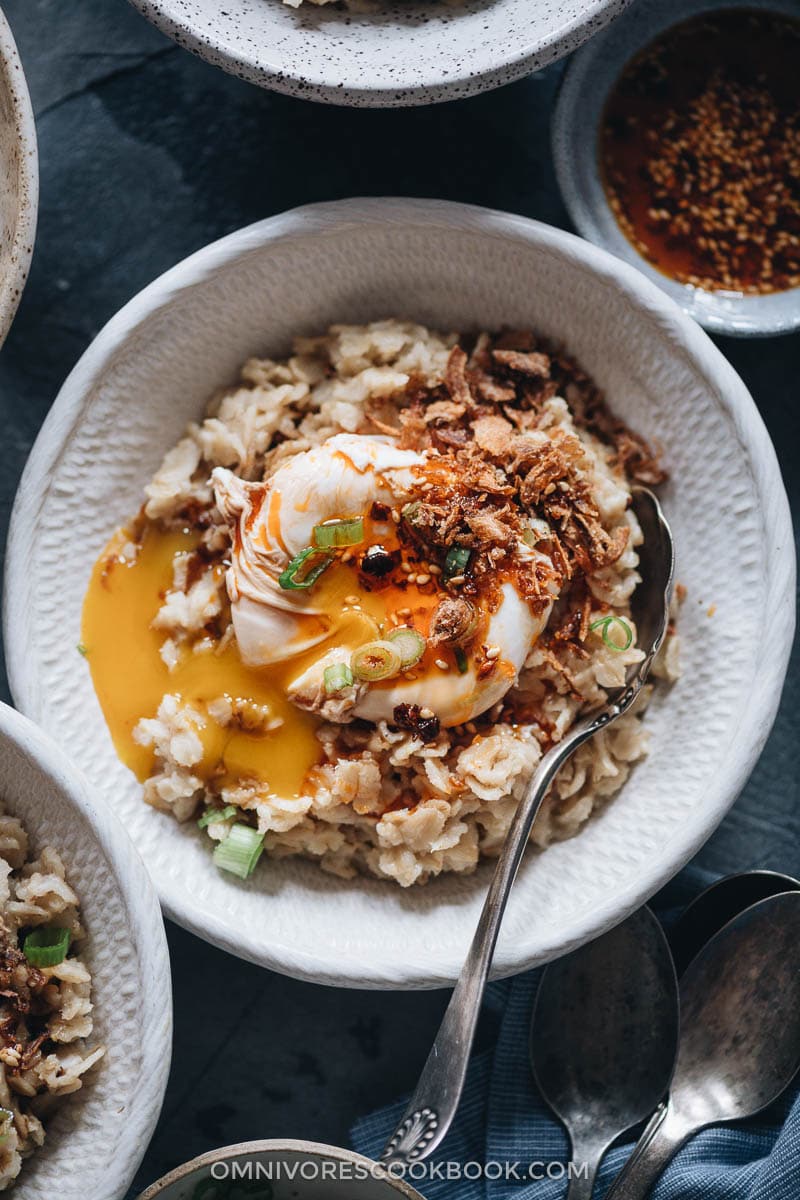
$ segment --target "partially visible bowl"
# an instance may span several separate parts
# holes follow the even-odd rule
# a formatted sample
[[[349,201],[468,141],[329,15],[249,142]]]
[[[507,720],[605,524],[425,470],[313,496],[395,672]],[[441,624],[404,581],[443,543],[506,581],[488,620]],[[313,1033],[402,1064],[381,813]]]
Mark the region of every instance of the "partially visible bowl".
[[[791,642],[794,617],[794,551],[789,512],[775,453],[755,405],[737,375],[698,327],[637,270],[574,236],[522,218],[464,205],[436,201],[372,199],[309,206],[244,228],[193,255],[135,297],[101,332],[75,368],[48,415],[26,469],[14,508],[6,562],[5,645],[12,690],[18,705],[53,734],[120,815],[149,868],[168,914],[198,935],[249,960],[316,982],[382,988],[447,986],[456,980],[477,920],[490,867],[405,890],[376,879],[341,880],[302,860],[272,858],[244,884],[214,867],[200,831],[144,804],[141,786],[115,752],[85,661],[77,654],[84,597],[95,559],[115,527],[131,518],[159,461],[218,386],[229,384],[247,356],[286,353],[292,334],[322,332],[329,324],[402,316],[444,330],[530,326],[568,347],[626,421],[661,445],[673,479],[661,493],[677,544],[678,577],[690,593],[680,618],[685,673],[672,690],[659,692],[647,715],[652,749],[620,794],[575,837],[528,857],[515,884],[495,957],[496,975],[509,975],[567,952],[625,918],[685,863],[719,823],[748,777],[776,713]]]
[[[631,0],[463,0],[369,0],[349,9],[340,3],[319,7],[307,0],[297,9],[276,0],[231,0],[222,6],[215,0],[132,0],[132,4],[168,36],[209,62],[258,85],[303,98],[340,105],[399,107],[463,98],[521,78],[572,51],[621,12]]]
[[[209,1200],[226,1195],[225,1184],[252,1189],[253,1200],[296,1200],[306,1187],[315,1200],[422,1200],[419,1193],[401,1179],[386,1172],[371,1160],[351,1151],[312,1142],[282,1139],[250,1142],[224,1147],[198,1157],[180,1166],[153,1184],[137,1200],[192,1200],[204,1195]],[[263,1192],[258,1190],[258,1182],[263,1182]]]
[[[91,971],[94,1027],[90,1045],[105,1045],[107,1054],[85,1079],[83,1089],[66,1098],[46,1126],[45,1144],[25,1163],[12,1192],[18,1200],[120,1200],[125,1195],[155,1127],[167,1082],[171,1048],[171,996],[169,963],[165,933],[155,893],[140,860],[118,820],[106,805],[97,805],[86,784],[61,751],[34,724],[8,707],[0,704],[0,795],[8,811],[23,822],[35,853],[51,844],[63,859],[69,882],[78,896],[88,937],[79,952]]]
[[[38,197],[38,165],[35,123],[21,61],[7,20],[0,9],[0,347],[4,341],[14,318],[26,281],[34,244]]]
[[[626,237],[610,207],[601,174],[598,149],[600,125],[607,100],[625,66],[641,50],[665,30],[691,17],[722,9],[764,10],[796,17],[800,16],[797,0],[642,0],[619,20],[610,34],[601,35],[575,55],[565,73],[552,121],[552,137],[556,171],[563,198],[575,227],[585,238],[634,265],[710,332],[740,337],[786,334],[800,328],[800,288],[771,294],[742,296],[706,291],[674,280],[650,264]]]

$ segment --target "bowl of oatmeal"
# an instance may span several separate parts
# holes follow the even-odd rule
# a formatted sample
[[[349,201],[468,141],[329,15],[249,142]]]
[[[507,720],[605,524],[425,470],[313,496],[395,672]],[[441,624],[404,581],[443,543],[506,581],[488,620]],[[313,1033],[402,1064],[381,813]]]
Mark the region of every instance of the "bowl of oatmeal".
[[[791,634],[793,564],[786,506],[772,448],[742,383],[689,319],[626,265],[560,231],[486,210],[429,201],[352,201],[306,208],[243,230],[197,254],[136,298],[101,334],[66,384],[30,460],[16,505],[9,550],[4,622],[15,699],[53,731],[119,813],[146,861],[170,916],[237,954],[305,978],[367,986],[433,986],[454,980],[476,919],[485,881],[525,781],[543,753],[583,713],[621,685],[638,658],[635,617],[640,531],[630,511],[630,489],[641,481],[658,489],[676,538],[680,611],[645,706],[585,747],[561,773],[537,823],[498,949],[497,974],[523,969],[591,936],[640,903],[692,854],[731,805],[771,724]],[[754,620],[772,632],[767,654],[746,635]]]
[[[110,812],[96,808],[85,784],[56,747],[29,720],[0,705],[0,991],[0,1189],[26,1200],[53,1196],[120,1196],[130,1184],[158,1115],[169,1066],[171,1026],[169,967],[164,931],[154,891],[124,831]]]
[[[618,15],[630,0],[563,0],[559,3],[523,0],[234,0],[222,7],[213,0],[132,0],[134,6],[168,36],[204,59],[258,85],[306,99],[351,106],[401,107],[463,98],[521,78],[570,52]]]

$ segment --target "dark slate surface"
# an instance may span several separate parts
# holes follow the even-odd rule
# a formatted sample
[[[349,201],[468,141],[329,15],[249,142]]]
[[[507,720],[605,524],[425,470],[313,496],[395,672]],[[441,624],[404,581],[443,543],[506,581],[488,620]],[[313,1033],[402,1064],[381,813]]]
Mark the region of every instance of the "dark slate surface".
[[[26,456],[62,380],[105,321],[142,286],[202,244],[253,220],[305,202],[362,194],[428,195],[488,204],[562,225],[568,224],[553,178],[546,133],[559,67],[487,96],[429,109],[377,112],[325,108],[269,94],[224,75],[173,46],[121,0],[5,0],[5,10],[20,45],[38,119],[41,163],[40,229],[31,278],[0,364],[1,445],[0,500],[3,532]],[[176,1009],[174,1068],[161,1120],[136,1182],[141,1186],[193,1154],[239,1139],[288,1135],[346,1144],[352,1119],[413,1084],[447,997],[443,993],[387,994],[331,990],[287,980],[226,957],[175,927],[170,927]],[[702,865],[721,872],[764,865],[800,874],[800,821],[795,760],[800,732],[800,666],[795,655],[778,721],[761,762],[736,808],[698,858]],[[748,384],[774,437],[795,512],[800,501],[799,336],[781,340],[719,343]],[[769,630],[753,628],[753,638],[769,637]]]

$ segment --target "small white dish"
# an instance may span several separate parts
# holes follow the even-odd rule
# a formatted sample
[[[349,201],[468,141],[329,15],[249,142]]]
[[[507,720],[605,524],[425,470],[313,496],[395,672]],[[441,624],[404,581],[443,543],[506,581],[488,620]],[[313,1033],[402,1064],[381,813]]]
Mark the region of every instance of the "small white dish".
[[[243,228],[186,259],[135,297],[100,333],[67,380],[38,437],[16,499],[7,551],[4,625],[9,677],[17,704],[53,734],[122,819],[150,870],[168,915],[194,933],[242,957],[311,981],[376,988],[445,987],[456,979],[475,927],[490,868],[405,890],[379,879],[340,880],[299,859],[267,860],[245,885],[214,867],[201,832],[145,805],[140,784],[116,756],[86,665],[77,653],[84,596],[94,561],[116,526],[138,511],[144,485],[190,419],[197,419],[214,389],[235,379],[238,366],[253,353],[285,353],[292,334],[320,332],[332,323],[404,316],[443,330],[530,326],[566,344],[632,426],[661,444],[673,478],[662,494],[677,546],[678,577],[690,594],[680,619],[685,673],[676,687],[659,693],[647,716],[653,750],[615,799],[574,838],[527,857],[512,894],[495,958],[495,976],[509,975],[557,956],[607,930],[647,899],[693,855],[724,816],[749,775],[775,716],[794,624],[794,549],[787,501],[772,445],[751,397],[735,372],[693,321],[638,271],[577,237],[520,217],[442,201],[373,199],[313,205]]]
[[[168,36],[209,62],[258,85],[306,99],[351,106],[402,107],[463,98],[522,78],[572,51],[621,12],[631,0],[473,0],[367,0],[349,9],[340,3],[321,7],[307,1],[297,9],[275,0],[177,0],[131,0],[135,7]]]
[[[423,1200],[419,1193],[403,1180],[386,1172],[370,1159],[351,1151],[308,1141],[282,1139],[250,1142],[227,1146],[200,1156],[180,1166],[153,1184],[137,1200],[188,1200],[192,1197],[207,1193],[210,1200],[225,1195],[226,1181],[240,1181],[240,1186],[250,1186],[256,1191],[259,1180],[263,1182],[264,1194],[275,1200],[296,1200],[304,1188],[318,1200]],[[203,1191],[202,1186],[207,1180],[208,1192]]]
[[[0,794],[9,812],[22,820],[35,851],[52,844],[64,861],[69,882],[79,897],[88,940],[81,944],[81,956],[91,970],[94,1029],[89,1046],[105,1045],[107,1054],[85,1079],[83,1089],[66,1098],[46,1127],[45,1143],[24,1165],[12,1193],[20,1200],[122,1200],[141,1160],[156,1123],[166,1087],[170,1061],[172,1020],[170,973],[166,937],[155,894],[140,859],[115,815],[92,797],[85,781],[51,740],[26,718],[0,703]]]
[[[27,277],[35,238],[38,196],[38,165],[35,123],[21,61],[7,20],[0,9],[0,347],[4,342],[17,310]]]
[[[615,24],[612,32],[600,36],[575,55],[565,73],[552,120],[552,140],[556,171],[563,198],[574,225],[583,237],[637,267],[706,329],[715,334],[744,337],[786,334],[800,328],[800,288],[767,295],[737,295],[709,292],[675,281],[648,262],[627,239],[610,207],[600,172],[598,145],[600,125],[607,100],[627,62],[665,30],[692,17],[720,9],[760,9],[799,17],[797,0],[641,0]]]

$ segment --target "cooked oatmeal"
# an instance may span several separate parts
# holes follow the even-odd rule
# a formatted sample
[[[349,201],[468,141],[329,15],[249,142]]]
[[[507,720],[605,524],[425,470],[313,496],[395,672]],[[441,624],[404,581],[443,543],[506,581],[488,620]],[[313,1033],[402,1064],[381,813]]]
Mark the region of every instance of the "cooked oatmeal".
[[[297,338],[289,358],[246,361],[238,384],[213,398],[207,413],[165,457],[136,520],[116,534],[97,564],[85,607],[83,645],[117,750],[143,781],[145,801],[182,822],[196,820],[215,844],[218,865],[248,875],[261,854],[313,858],[326,870],[348,878],[360,870],[408,886],[447,871],[465,872],[499,851],[522,788],[543,754],[588,707],[600,704],[641,658],[630,610],[642,535],[629,504],[632,481],[656,485],[665,477],[653,450],[610,412],[591,380],[565,355],[526,331],[457,338],[396,320],[361,327],[335,326],[323,337]],[[571,835],[620,788],[648,746],[642,715],[652,689],[646,689],[636,709],[579,749],[560,773],[533,829],[539,847]],[[670,680],[677,675],[677,642],[671,632],[655,672]]]
[[[45,846],[37,857],[31,853],[27,834],[20,820],[6,812],[0,803],[0,1190],[6,1190],[18,1176],[24,1161],[44,1142],[46,1120],[60,1099],[82,1088],[84,1074],[105,1054],[102,1047],[89,1048],[86,1043],[92,1032],[91,974],[80,956],[80,945],[85,935],[80,923],[79,900],[67,880],[64,866],[55,848]]]

